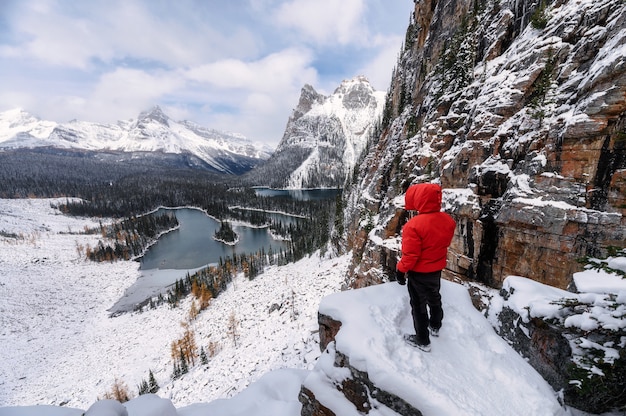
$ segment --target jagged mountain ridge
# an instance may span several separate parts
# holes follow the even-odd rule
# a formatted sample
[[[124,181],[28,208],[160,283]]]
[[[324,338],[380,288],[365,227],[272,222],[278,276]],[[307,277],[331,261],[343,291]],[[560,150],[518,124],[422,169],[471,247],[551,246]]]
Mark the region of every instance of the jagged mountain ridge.
[[[385,92],[375,91],[365,77],[358,76],[349,80],[344,80],[338,88],[328,97],[319,93],[310,85],[303,86],[297,107],[293,111],[287,123],[284,135],[272,157],[261,167],[251,173],[252,180],[259,184],[275,187],[296,189],[307,188],[342,187],[346,179],[351,173],[358,158],[366,147],[372,131],[381,116]]]
[[[207,128],[190,121],[173,121],[157,105],[151,109],[142,113],[134,120],[120,121],[116,124],[104,124],[73,120],[67,123],[58,123],[41,120],[21,109],[10,110],[0,113],[0,148],[10,149],[19,148],[45,147],[83,150],[96,152],[103,151],[121,152],[129,157],[148,157],[152,154],[165,154],[186,156],[198,160],[193,164],[216,172],[230,174],[239,174],[249,170],[269,157],[272,149],[252,142],[241,135]]]

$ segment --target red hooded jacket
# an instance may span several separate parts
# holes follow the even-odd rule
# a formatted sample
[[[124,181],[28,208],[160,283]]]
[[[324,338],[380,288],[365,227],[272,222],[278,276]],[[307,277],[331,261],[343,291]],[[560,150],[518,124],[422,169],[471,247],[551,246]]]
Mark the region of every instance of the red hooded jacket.
[[[405,210],[417,210],[418,214],[409,220],[402,229],[402,255],[400,260],[397,264],[397,270],[404,272],[412,271],[426,273],[442,270],[446,265],[447,250],[453,237],[456,225],[455,221],[447,213],[441,212],[442,190],[439,185],[430,183],[423,183],[410,186],[405,194]]]

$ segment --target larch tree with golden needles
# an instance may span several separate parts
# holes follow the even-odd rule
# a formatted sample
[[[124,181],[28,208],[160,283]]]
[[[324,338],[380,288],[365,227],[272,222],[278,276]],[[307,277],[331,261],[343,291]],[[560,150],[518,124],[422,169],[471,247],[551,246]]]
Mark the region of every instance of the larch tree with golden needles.
[[[129,401],[131,397],[130,396],[129,390],[126,384],[122,381],[116,378],[115,379],[114,383],[110,391],[105,394],[105,399],[114,399],[122,403]]]
[[[188,316],[190,322],[196,319],[199,313],[199,310],[196,304],[195,300],[193,300],[191,304]]]
[[[237,340],[239,335],[238,332],[238,327],[239,323],[234,311],[234,309],[229,316],[228,323],[228,334],[233,340],[234,346],[237,347]]]
[[[208,307],[213,296],[206,284],[202,284],[201,286],[200,297],[200,312]]]
[[[194,331],[192,330],[187,322],[182,322],[181,325],[184,329],[183,337],[171,343],[171,356],[176,361],[179,357],[187,363],[195,364],[195,360],[198,356],[198,348],[195,339]]]

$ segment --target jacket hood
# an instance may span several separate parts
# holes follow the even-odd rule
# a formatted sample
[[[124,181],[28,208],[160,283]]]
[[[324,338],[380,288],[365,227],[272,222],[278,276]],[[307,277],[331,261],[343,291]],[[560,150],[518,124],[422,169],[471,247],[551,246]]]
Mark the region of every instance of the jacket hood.
[[[423,183],[410,186],[405,195],[405,210],[415,210],[421,213],[439,212],[441,210],[442,194],[442,189],[438,184],[428,183]]]

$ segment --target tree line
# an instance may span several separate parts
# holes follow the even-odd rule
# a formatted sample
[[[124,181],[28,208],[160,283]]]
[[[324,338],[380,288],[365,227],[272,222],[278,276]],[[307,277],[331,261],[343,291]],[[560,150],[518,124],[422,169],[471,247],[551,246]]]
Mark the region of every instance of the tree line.
[[[290,241],[290,248],[277,253],[251,253],[243,259],[238,256],[230,260],[249,277],[255,277],[267,263],[281,264],[297,260],[325,246],[329,239],[332,226],[342,214],[337,212],[337,200],[312,200],[304,201],[291,198],[259,196],[252,185],[269,185],[258,181],[262,171],[243,176],[223,175],[182,166],[162,155],[158,160],[154,156],[135,159],[122,158],[117,154],[39,148],[0,152],[0,197],[8,198],[39,197],[69,197],[57,207],[66,214],[79,216],[125,218],[101,232],[111,243],[99,243],[97,247],[90,248],[89,257],[99,261],[132,258],[141,254],[148,241],[160,232],[177,225],[175,217],[143,215],[160,207],[192,206],[203,209],[210,215],[222,221],[240,221],[258,226],[269,226],[272,231]],[[303,218],[287,225],[272,221],[271,212],[282,212]]]
[[[104,261],[129,260],[141,256],[148,245],[156,240],[161,233],[176,227],[179,225],[178,221],[174,213],[167,212],[144,215],[137,217],[133,216],[106,226],[100,224],[99,230],[105,241],[111,241],[110,245],[100,240],[94,248],[87,246],[85,249],[85,255],[89,260],[101,262]]]
[[[147,302],[147,308],[155,308],[166,303],[172,307],[177,307],[180,301],[192,294],[200,302],[199,313],[208,305],[208,301],[216,297],[227,288],[236,274],[243,273],[244,277],[251,280],[261,274],[266,267],[273,265],[282,266],[298,260],[311,253],[312,248],[318,249],[321,240],[311,239],[306,243],[292,244],[286,249],[281,248],[275,251],[271,246],[267,251],[263,248],[257,252],[238,255],[234,254],[225,258],[220,258],[217,265],[210,265],[199,270],[192,274],[187,273],[185,277],[177,280],[165,294],[160,294]],[[140,305],[136,309],[139,311],[144,307]]]

